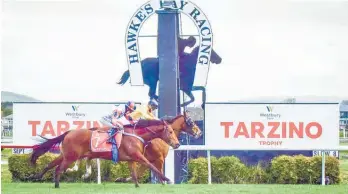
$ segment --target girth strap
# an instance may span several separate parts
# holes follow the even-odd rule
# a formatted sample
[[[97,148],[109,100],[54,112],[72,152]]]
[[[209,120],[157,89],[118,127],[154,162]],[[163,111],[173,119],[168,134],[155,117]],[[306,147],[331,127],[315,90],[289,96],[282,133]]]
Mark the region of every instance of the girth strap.
[[[122,134],[129,136],[135,137],[136,138],[140,140],[141,142],[145,144],[145,143],[144,139],[136,135],[131,133],[123,132]]]

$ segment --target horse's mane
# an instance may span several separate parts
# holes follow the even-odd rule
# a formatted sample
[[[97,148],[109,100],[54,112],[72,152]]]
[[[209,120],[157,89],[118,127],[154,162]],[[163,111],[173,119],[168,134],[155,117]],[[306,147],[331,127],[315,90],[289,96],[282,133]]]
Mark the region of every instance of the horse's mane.
[[[142,119],[137,122],[135,126],[133,125],[132,124],[124,125],[124,128],[133,128],[135,127],[135,129],[144,128],[154,126],[158,126],[163,124],[163,120],[167,122],[168,124],[172,124],[175,123],[173,122],[184,115],[179,114],[181,115],[175,116],[177,117],[171,116],[166,116],[162,118],[160,119],[162,120],[144,120]],[[89,130],[94,131],[100,129],[97,127],[92,127],[94,128],[89,128]]]
[[[161,120],[144,120],[142,119],[138,121],[135,126],[135,129],[140,128],[144,128],[154,126],[163,125],[163,121]],[[123,126],[128,128],[129,127],[134,128],[134,125],[125,125]]]
[[[175,123],[173,122],[184,115],[179,114],[181,115],[177,115],[176,117],[172,116],[166,116],[162,118],[163,120],[170,124],[171,124]]]

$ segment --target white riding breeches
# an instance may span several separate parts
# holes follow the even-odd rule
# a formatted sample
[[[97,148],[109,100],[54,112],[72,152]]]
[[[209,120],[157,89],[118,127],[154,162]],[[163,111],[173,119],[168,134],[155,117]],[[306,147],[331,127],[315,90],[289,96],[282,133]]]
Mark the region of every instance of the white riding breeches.
[[[100,122],[110,127],[115,127],[115,125],[113,125],[112,120],[113,119],[109,116],[105,116],[104,118],[103,116],[101,120],[100,118]],[[127,120],[123,115],[121,118],[117,119],[118,123],[121,123],[123,125],[131,124],[129,120]]]
[[[112,120],[110,116],[105,116],[101,118],[100,121],[101,123],[105,125],[110,127],[114,127],[113,123],[112,125]]]
[[[123,116],[117,120],[122,123],[124,125],[126,125],[131,124],[129,120],[124,117],[126,116]]]

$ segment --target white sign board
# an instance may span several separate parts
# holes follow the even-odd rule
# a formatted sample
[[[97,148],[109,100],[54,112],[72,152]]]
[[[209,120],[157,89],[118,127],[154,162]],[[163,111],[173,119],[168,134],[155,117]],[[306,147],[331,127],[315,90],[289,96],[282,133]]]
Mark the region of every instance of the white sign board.
[[[32,146],[43,141],[40,135],[49,138],[58,136],[69,130],[84,129],[94,127],[104,126],[100,121],[101,117],[111,113],[113,105],[117,105],[122,103],[94,103],[40,103],[14,103],[13,108],[13,146]]]
[[[333,104],[324,103],[310,104],[226,104],[213,103],[206,104],[205,117],[205,147],[210,149],[249,150],[327,150],[333,150],[339,146],[339,105],[335,103]]]
[[[13,148],[12,150],[12,154],[27,154],[31,153],[33,149],[31,148]]]
[[[323,152],[325,155],[326,156],[332,156],[338,158],[339,158],[339,151],[334,151],[330,150],[332,151],[313,151],[313,156],[322,156]]]

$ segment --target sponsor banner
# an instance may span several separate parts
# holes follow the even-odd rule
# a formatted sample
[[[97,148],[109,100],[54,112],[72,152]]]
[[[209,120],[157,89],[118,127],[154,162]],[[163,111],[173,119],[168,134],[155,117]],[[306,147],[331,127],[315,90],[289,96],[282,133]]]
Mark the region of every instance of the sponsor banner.
[[[69,130],[78,130],[104,126],[100,121],[101,117],[112,113],[113,107],[115,105],[124,104],[126,103],[107,103],[103,104],[83,103],[80,104],[76,103],[14,103],[13,108],[13,143],[10,145],[17,146],[31,146],[43,142],[44,140],[41,136],[51,138],[58,136]]]
[[[339,134],[338,130],[339,124],[339,105],[335,103],[330,104],[326,103],[306,104],[226,104],[212,103],[206,105],[205,119],[206,143],[206,147],[211,149],[250,150],[333,150],[339,146]]]

